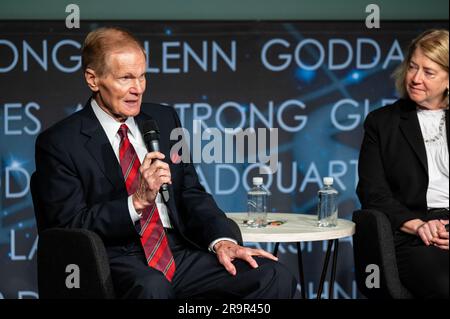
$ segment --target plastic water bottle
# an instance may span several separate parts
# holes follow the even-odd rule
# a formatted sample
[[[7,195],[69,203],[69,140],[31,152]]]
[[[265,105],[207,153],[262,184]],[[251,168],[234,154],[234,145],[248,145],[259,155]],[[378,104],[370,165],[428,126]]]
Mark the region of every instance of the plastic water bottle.
[[[248,192],[247,202],[248,206],[248,218],[247,225],[253,228],[257,228],[266,227],[267,223],[268,197],[270,193],[264,188],[263,183],[263,177],[253,177],[253,186]]]
[[[337,201],[338,191],[332,187],[333,183],[333,177],[324,177],[323,180],[324,187],[318,191],[318,227],[333,227],[337,225],[338,206]]]

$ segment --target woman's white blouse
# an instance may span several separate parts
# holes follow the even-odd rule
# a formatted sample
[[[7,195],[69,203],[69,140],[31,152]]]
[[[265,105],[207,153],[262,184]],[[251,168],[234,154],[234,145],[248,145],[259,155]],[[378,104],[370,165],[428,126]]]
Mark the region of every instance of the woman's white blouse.
[[[427,191],[427,206],[430,208],[436,208],[449,207],[449,156],[446,132],[445,115],[445,110],[426,110],[418,109],[417,112],[419,122],[426,149],[429,179],[429,183]]]

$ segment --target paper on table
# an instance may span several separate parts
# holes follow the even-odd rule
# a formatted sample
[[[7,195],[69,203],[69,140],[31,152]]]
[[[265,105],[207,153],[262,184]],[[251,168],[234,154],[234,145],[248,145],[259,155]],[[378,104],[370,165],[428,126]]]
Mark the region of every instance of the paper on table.
[[[267,226],[278,226],[282,225],[288,221],[286,220],[279,220],[269,219],[267,222]],[[243,220],[243,225],[246,226],[247,226],[248,220]]]

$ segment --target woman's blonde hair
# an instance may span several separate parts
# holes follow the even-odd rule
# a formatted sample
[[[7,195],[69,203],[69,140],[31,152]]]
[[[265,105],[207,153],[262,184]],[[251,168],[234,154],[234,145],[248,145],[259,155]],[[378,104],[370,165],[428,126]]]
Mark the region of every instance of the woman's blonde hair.
[[[407,97],[407,93],[406,89],[405,80],[406,75],[411,58],[417,48],[420,48],[422,52],[426,57],[439,65],[448,73],[449,71],[449,34],[448,30],[442,29],[432,29],[424,32],[414,39],[409,46],[404,60],[393,73],[397,90],[401,97]],[[446,97],[448,106],[448,87],[445,93],[444,91],[444,96]]]

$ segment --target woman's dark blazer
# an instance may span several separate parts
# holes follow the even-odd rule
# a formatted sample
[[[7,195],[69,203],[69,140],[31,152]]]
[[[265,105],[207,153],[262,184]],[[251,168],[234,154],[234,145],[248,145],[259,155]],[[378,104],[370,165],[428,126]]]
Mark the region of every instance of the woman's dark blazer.
[[[358,168],[359,178],[357,193],[363,209],[376,209],[387,214],[392,224],[393,230],[400,228],[405,221],[418,218],[426,220],[427,205],[426,196],[429,179],[428,175],[426,151],[418,120],[415,103],[407,99],[400,99],[393,104],[383,107],[372,112],[367,117],[364,124],[365,133],[360,153]],[[446,114],[446,124],[447,144],[449,140],[449,122],[447,109]]]

